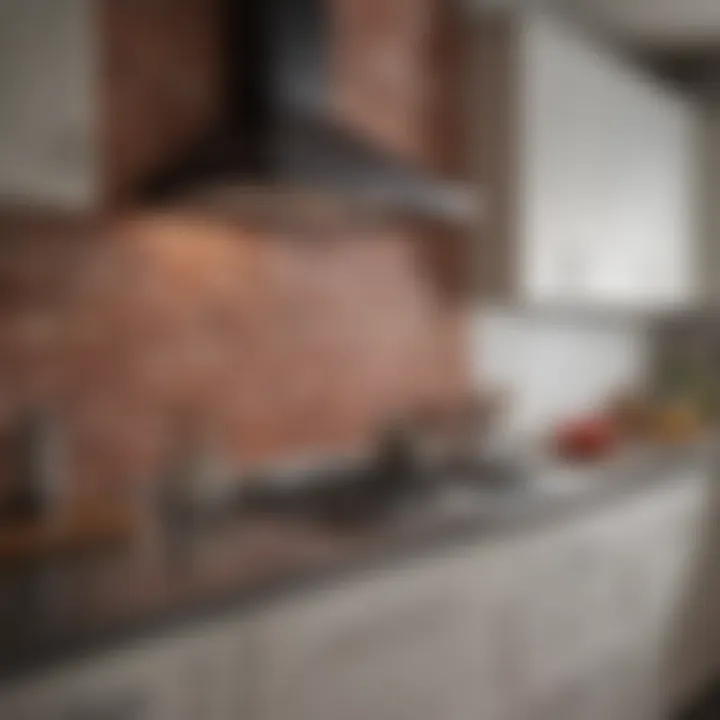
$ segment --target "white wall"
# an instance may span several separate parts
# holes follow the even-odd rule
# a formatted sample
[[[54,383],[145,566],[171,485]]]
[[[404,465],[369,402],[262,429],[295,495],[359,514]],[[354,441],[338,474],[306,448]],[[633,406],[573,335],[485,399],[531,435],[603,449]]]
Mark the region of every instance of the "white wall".
[[[512,431],[533,436],[547,431],[550,424],[567,417],[599,407],[611,392],[644,379],[648,371],[651,351],[648,333],[642,326],[629,320],[613,318],[590,318],[544,315],[530,311],[526,314],[487,309],[475,315],[473,333],[473,360],[477,384],[481,388],[493,385],[508,389],[511,395],[510,427]]]
[[[95,155],[94,39],[92,0],[0,0],[0,196],[31,196],[37,200],[83,205],[94,188]]]

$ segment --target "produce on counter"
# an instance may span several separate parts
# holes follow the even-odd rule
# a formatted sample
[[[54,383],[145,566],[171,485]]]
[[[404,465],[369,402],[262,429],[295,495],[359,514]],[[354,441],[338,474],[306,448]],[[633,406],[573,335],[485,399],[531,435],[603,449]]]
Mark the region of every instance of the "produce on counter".
[[[595,416],[576,419],[564,423],[556,431],[554,437],[554,444],[557,451],[564,458],[574,460],[598,460],[608,457],[616,450],[619,439],[616,427],[611,419],[603,416]]]
[[[674,445],[688,443],[698,440],[712,424],[702,398],[687,393],[639,392],[622,392],[612,400],[608,407],[608,415],[615,424],[618,433],[623,440],[631,442],[648,442]]]
[[[702,412],[693,402],[681,400],[676,400],[659,404],[653,415],[652,439],[667,444],[680,444],[692,442],[700,438],[705,428],[705,424]]]

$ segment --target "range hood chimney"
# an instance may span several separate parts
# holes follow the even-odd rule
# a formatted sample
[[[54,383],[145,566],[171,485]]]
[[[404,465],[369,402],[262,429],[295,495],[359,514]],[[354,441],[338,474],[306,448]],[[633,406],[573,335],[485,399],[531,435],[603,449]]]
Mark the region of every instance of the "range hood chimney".
[[[349,131],[334,119],[330,53],[332,22],[327,0],[224,0],[228,94],[228,126],[208,140],[187,162],[153,184],[153,191],[163,197],[174,198],[178,195],[223,207],[235,205],[238,210],[265,208],[266,212],[293,215],[308,208],[330,208],[336,213],[397,214],[410,217],[464,224],[476,218],[478,197],[469,187],[441,179],[373,145],[371,141]]]

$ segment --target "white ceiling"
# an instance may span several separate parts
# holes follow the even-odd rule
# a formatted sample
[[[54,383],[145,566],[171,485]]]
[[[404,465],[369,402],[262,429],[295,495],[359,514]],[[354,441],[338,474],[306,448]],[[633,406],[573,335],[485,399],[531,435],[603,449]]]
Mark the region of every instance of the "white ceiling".
[[[720,47],[720,0],[563,0],[563,4],[569,9],[586,14],[608,28],[632,41],[646,45],[661,46],[686,46],[716,44]]]

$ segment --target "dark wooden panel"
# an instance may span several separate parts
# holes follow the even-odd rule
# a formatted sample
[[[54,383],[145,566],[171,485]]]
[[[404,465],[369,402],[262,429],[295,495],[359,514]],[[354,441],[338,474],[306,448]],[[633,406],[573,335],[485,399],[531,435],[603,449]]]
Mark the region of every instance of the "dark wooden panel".
[[[222,48],[217,0],[104,0],[99,6],[97,17],[103,65],[101,75],[100,101],[104,144],[104,166],[105,196],[111,200],[122,199],[132,194],[137,185],[168,164],[174,162],[221,118],[224,103],[223,94]]]
[[[477,144],[473,150],[480,185],[485,193],[487,208],[477,239],[476,275],[481,295],[495,299],[506,300],[515,297],[515,284],[517,277],[517,204],[519,117],[518,97],[519,93],[517,59],[517,34],[508,18],[489,16],[475,22],[472,30],[474,54],[471,65],[474,76],[471,83],[476,89],[476,100],[471,122],[477,132]]]

